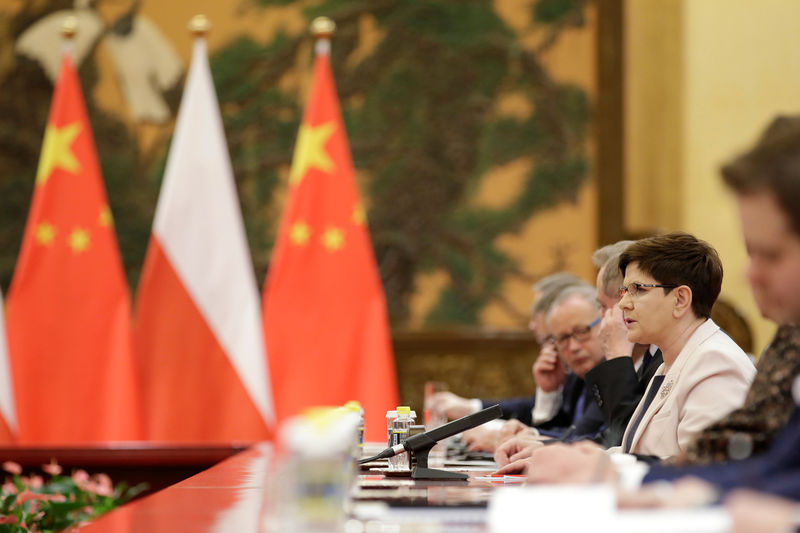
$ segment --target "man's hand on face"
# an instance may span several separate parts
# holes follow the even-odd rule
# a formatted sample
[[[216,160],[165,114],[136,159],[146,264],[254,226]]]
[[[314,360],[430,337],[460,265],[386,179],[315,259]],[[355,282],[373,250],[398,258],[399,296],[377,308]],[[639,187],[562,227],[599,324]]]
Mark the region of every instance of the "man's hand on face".
[[[621,357],[631,357],[633,352],[634,344],[627,339],[628,331],[624,321],[622,311],[618,306],[614,306],[606,310],[600,325],[599,334],[606,360]]]
[[[553,392],[565,383],[566,377],[564,366],[553,343],[549,342],[541,347],[540,353],[533,367],[533,372],[536,383],[544,392]]]
[[[428,403],[425,407],[431,410],[437,415],[446,417],[450,420],[454,420],[473,413],[474,411],[470,400],[456,395],[451,392],[438,392],[431,397]]]
[[[530,457],[533,451],[543,446],[543,438],[530,432],[521,432],[511,438],[505,441],[496,448],[494,459],[501,468],[518,460]]]

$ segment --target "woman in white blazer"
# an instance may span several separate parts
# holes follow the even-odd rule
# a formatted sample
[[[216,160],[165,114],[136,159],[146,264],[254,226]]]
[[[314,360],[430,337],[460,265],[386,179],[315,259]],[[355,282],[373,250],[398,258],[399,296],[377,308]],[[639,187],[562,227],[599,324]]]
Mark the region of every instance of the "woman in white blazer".
[[[624,277],[619,304],[628,330],[628,339],[635,343],[656,345],[661,349],[664,362],[656,372],[625,431],[621,451],[665,458],[684,452],[693,434],[741,406],[757,370],[742,349],[709,318],[712,307],[720,291],[722,279],[722,265],[717,253],[710,245],[686,233],[672,233],[638,241],[630,246],[620,257],[620,269]]]

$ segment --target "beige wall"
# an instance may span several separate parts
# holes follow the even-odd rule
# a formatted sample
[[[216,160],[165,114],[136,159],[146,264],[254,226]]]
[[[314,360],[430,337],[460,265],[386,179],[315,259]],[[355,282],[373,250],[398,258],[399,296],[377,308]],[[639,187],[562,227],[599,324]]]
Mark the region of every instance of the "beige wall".
[[[795,0],[725,0],[626,0],[626,98],[626,226],[631,232],[655,228],[687,230],[712,243],[721,253],[726,273],[722,294],[742,311],[754,329],[757,352],[769,341],[775,327],[760,317],[745,278],[746,258],[733,201],[718,178],[718,167],[752,142],[774,114],[800,112],[800,3]]]

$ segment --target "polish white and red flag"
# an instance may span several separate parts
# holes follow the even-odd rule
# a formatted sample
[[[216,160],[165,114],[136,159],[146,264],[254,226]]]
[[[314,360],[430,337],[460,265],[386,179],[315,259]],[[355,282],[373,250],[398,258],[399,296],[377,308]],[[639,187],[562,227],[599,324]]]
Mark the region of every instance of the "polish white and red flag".
[[[135,315],[136,350],[141,364],[147,438],[155,441],[222,443],[263,440],[269,437],[274,418],[273,404],[261,320],[260,301],[214,86],[208,62],[205,38],[199,37],[195,40],[191,63],[171,145],[137,297]]]
[[[17,424],[11,372],[9,360],[4,316],[2,295],[0,295],[0,443],[8,443],[14,441],[18,432]]]

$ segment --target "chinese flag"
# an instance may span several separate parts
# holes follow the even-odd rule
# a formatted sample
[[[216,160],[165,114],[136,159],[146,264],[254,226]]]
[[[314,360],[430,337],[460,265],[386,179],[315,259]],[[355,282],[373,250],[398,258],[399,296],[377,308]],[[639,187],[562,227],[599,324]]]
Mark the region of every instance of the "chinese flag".
[[[365,411],[367,439],[379,441],[385,439],[385,411],[395,407],[398,399],[395,365],[391,347],[385,300],[366,224],[365,213],[354,180],[354,171],[330,65],[327,40],[319,40],[311,92],[300,129],[290,173],[288,202],[285,208],[266,282],[263,300],[265,331],[277,412],[279,420],[296,413],[304,407],[315,405],[339,405],[351,399],[360,401]]]
[[[20,253],[8,295],[7,322],[9,348],[21,443],[85,443],[139,439],[142,435],[130,325],[130,297],[117,245],[112,218],[78,78],[69,56],[65,54],[62,61],[44,137],[32,201]]]
[[[137,293],[135,331],[137,353],[141,362],[147,438],[158,441],[219,443],[268,439],[274,415],[265,351],[259,295],[216,96],[208,62],[205,38],[197,38],[166,166],[145,261]]]

